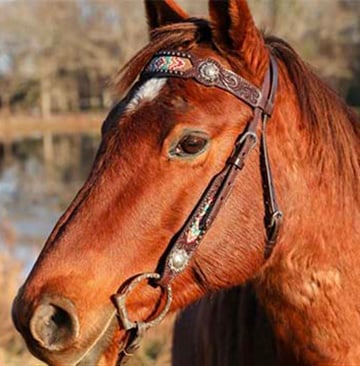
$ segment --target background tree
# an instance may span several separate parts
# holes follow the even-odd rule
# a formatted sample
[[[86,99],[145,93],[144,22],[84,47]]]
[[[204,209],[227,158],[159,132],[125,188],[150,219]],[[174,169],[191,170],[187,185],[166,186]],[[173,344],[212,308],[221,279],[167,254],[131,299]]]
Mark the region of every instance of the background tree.
[[[101,108],[108,106],[110,102],[109,92],[106,88],[110,77],[130,56],[146,42],[146,28],[142,1],[116,0],[30,0],[26,1],[14,0],[0,2],[0,97],[3,111],[25,110],[48,116],[52,113]],[[249,0],[259,27],[289,41],[307,61],[316,66],[317,71],[345,96],[349,96],[349,101],[356,101],[359,88],[360,2],[352,0],[331,0],[315,1],[293,0]],[[207,13],[207,1],[180,0],[179,2],[192,15],[202,15]]]

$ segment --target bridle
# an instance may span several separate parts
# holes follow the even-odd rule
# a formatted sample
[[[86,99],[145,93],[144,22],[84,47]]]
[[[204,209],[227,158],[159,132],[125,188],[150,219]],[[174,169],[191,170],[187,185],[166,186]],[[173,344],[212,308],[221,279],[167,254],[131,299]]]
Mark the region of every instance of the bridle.
[[[165,258],[165,264],[161,273],[144,273],[136,276],[129,280],[119,294],[114,295],[113,299],[122,325],[127,332],[127,339],[123,348],[120,352],[117,365],[123,365],[138,347],[145,330],[161,322],[169,310],[172,300],[172,293],[171,282],[186,269],[197,248],[232,190],[236,176],[244,166],[245,159],[258,142],[257,131],[261,123],[261,130],[260,161],[265,211],[264,221],[266,232],[266,245],[264,254],[265,258],[269,257],[276,242],[281,224],[283,215],[278,207],[267,149],[266,138],[266,123],[272,114],[278,79],[278,72],[276,60],[270,54],[270,64],[263,83],[261,90],[240,76],[229,70],[222,67],[218,62],[211,58],[201,59],[189,52],[171,51],[161,51],[153,56],[141,75],[141,79],[145,80],[152,77],[176,77],[184,79],[192,79],[203,85],[222,89],[230,93],[253,108],[254,112],[244,131],[240,134],[235,143],[234,148],[222,171],[213,177],[196,205],[180,231],[171,239]],[[149,321],[130,321],[126,306],[126,300],[129,294],[140,282],[145,280],[151,280],[161,287],[166,297],[165,305],[156,318]]]
[[[171,284],[174,279],[187,268],[194,254],[232,189],[237,175],[244,166],[245,159],[258,142],[257,131],[261,127],[260,161],[264,200],[265,214],[264,219],[266,234],[265,258],[269,257],[276,243],[283,215],[278,207],[273,182],[266,141],[266,123],[272,114],[278,79],[278,72],[276,60],[270,54],[270,64],[261,88],[259,89],[251,83],[233,72],[221,66],[218,62],[211,58],[203,59],[197,57],[190,52],[170,51],[162,51],[154,55],[142,73],[141,79],[145,80],[154,77],[176,77],[184,79],[192,79],[205,86],[219,88],[230,93],[253,108],[254,112],[252,118],[237,139],[233,150],[222,171],[213,177],[182,228],[171,240],[165,256],[164,266],[160,273],[144,273],[131,278],[122,289],[113,299],[122,325],[127,332],[127,339],[123,348],[120,352],[117,365],[123,365],[138,347],[141,338],[145,330],[159,323],[165,316],[170,308],[172,300],[172,291]],[[130,321],[126,306],[127,295],[143,280],[151,280],[161,288],[166,297],[165,305],[156,318],[149,321]]]

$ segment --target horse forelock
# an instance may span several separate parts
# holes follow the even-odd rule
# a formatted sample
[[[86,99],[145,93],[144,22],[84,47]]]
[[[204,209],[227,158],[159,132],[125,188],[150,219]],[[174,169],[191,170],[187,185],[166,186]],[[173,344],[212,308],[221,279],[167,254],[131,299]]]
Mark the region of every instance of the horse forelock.
[[[160,28],[156,29],[151,32],[151,41],[145,46],[121,68],[115,78],[114,83],[116,91],[121,95],[129,89],[134,83],[143,69],[151,59],[153,55],[163,49],[182,49],[186,50],[190,49],[194,44],[208,42],[211,38],[211,32],[209,23],[205,20],[193,18],[186,22],[167,25]]]

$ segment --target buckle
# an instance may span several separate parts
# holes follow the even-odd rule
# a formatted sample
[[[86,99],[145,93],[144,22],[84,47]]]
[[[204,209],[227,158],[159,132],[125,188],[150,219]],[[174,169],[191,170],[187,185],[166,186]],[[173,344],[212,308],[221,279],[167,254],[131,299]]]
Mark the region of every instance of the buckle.
[[[276,242],[280,227],[282,222],[283,216],[283,215],[282,211],[278,210],[271,214],[269,225],[267,226],[268,242],[272,243]]]
[[[228,163],[235,166],[237,168],[241,170],[243,168],[244,164],[244,160],[247,155],[251,152],[256,145],[257,143],[257,136],[254,132],[250,131],[247,131],[242,135],[236,143],[233,152],[228,160]]]

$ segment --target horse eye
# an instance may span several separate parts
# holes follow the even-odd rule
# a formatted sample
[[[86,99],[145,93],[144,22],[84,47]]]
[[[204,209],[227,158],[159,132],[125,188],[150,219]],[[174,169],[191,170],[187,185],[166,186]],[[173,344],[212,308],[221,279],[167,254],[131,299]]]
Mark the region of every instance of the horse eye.
[[[203,151],[207,144],[208,143],[208,139],[206,137],[195,134],[190,134],[182,137],[180,141],[178,143],[175,149],[175,151],[176,155],[180,156],[193,155],[197,154]]]

